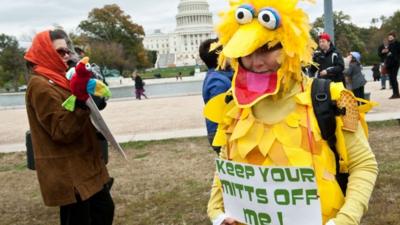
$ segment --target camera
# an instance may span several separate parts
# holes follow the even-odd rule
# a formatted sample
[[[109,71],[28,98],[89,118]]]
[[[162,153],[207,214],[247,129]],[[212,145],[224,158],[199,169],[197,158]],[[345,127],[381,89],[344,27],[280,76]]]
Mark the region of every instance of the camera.
[[[315,62],[319,62],[324,60],[325,59],[325,55],[322,51],[318,50],[316,50],[313,55],[313,61]]]

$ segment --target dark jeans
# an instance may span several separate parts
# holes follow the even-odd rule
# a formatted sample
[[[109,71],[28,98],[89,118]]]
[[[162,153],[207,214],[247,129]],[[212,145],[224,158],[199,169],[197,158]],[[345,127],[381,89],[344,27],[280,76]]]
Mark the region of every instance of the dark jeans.
[[[353,90],[352,92],[353,92],[356,97],[364,99],[365,98],[364,91],[364,86],[362,86],[358,88]]]
[[[61,225],[112,225],[114,214],[114,204],[108,188],[104,188],[90,198],[84,201],[80,200],[78,195],[78,202],[76,203],[60,207],[60,215]]]
[[[399,69],[399,65],[395,65],[395,66],[389,69],[388,67],[388,70],[389,78],[391,86],[392,86],[393,96],[399,96],[399,89],[398,85],[397,76]]]

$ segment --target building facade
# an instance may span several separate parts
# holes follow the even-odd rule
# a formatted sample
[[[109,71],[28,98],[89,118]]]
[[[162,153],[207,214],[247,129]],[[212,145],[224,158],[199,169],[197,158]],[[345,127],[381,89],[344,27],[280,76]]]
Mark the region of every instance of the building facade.
[[[146,49],[157,51],[157,58],[156,67],[162,68],[176,66],[184,66],[202,64],[198,53],[198,49],[201,42],[207,39],[216,37],[213,30],[213,23],[212,14],[209,9],[209,5],[206,0],[181,0],[178,6],[178,13],[176,16],[176,30],[172,33],[162,33],[161,30],[157,30],[153,33],[145,37],[143,42]]]

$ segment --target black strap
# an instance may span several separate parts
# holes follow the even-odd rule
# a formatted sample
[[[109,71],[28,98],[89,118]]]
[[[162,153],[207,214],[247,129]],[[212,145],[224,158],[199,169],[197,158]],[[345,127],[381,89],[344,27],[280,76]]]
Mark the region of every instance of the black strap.
[[[321,133],[322,138],[327,141],[330,148],[333,152],[335,156],[336,170],[336,178],[344,194],[346,193],[346,189],[348,180],[348,174],[340,173],[339,155],[336,148],[336,137],[335,133],[336,129],[336,114],[345,112],[345,110],[339,110],[336,105],[331,99],[330,90],[330,80],[324,79],[314,79],[312,85],[311,94],[314,113],[316,117]]]
[[[335,150],[336,139],[335,132],[336,128],[335,111],[335,106],[331,100],[330,89],[330,80],[322,79],[315,79],[312,85],[311,96],[312,94],[312,102],[314,111],[321,133],[322,138],[327,141],[332,150]]]

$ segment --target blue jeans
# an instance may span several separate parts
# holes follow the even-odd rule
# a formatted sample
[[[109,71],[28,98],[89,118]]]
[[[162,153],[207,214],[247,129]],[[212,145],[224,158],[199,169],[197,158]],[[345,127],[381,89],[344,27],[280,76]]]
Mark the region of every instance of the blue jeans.
[[[381,86],[382,88],[386,88],[386,81],[389,79],[387,74],[383,75],[381,75]]]

